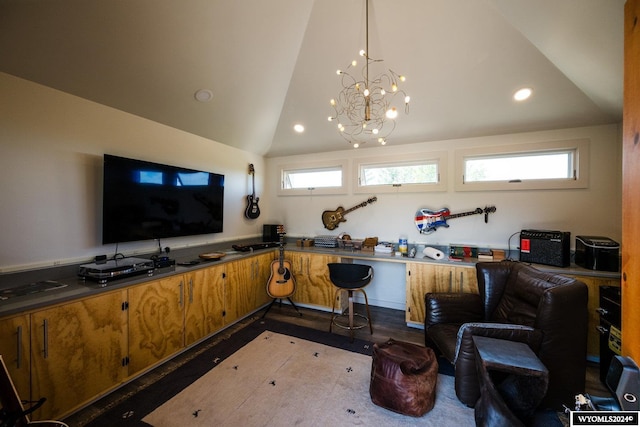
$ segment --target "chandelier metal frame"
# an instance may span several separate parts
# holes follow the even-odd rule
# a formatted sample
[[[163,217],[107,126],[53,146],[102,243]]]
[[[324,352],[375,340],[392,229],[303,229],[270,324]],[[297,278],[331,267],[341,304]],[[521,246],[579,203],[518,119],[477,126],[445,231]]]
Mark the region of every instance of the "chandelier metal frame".
[[[331,99],[330,103],[334,110],[334,114],[327,119],[331,122],[337,121],[337,127],[341,136],[356,148],[369,141],[376,141],[385,146],[388,137],[396,127],[397,108],[393,104],[397,97],[402,96],[404,103],[404,113],[409,114],[409,96],[399,88],[399,84],[405,81],[405,77],[396,73],[390,69],[370,80],[369,71],[370,65],[383,62],[383,59],[374,59],[369,56],[369,0],[366,0],[365,50],[361,50],[360,54],[365,60],[359,78],[349,72],[351,68],[358,66],[355,60],[344,70],[336,70],[341,79],[342,88],[336,99]]]

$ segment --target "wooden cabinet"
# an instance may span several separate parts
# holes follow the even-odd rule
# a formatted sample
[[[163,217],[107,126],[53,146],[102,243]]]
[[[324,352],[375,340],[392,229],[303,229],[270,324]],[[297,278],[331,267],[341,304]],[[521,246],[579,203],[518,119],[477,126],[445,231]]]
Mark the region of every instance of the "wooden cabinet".
[[[440,264],[409,262],[406,266],[406,323],[412,323],[423,324],[425,317],[424,295],[429,292],[449,292],[478,293],[476,273],[475,267],[467,266],[455,266]]]
[[[183,275],[177,275],[129,288],[129,374],[133,375],[172,355],[182,348],[184,344],[184,291],[185,283]]]
[[[587,355],[591,358],[595,358],[599,357],[599,335],[597,328],[600,323],[600,319],[596,310],[599,306],[599,290],[600,286],[620,286],[620,279],[595,277],[591,276],[573,275],[571,276],[585,283],[588,288],[588,324],[587,347]]]
[[[9,318],[0,320],[0,353],[3,357],[8,370],[13,382],[20,397],[24,400],[30,400],[30,319],[28,315],[20,315]]]
[[[270,264],[275,258],[275,252],[270,252],[249,258],[231,262],[226,264],[225,301],[225,324],[229,324],[268,303],[270,299],[266,291],[266,287],[270,272]]]
[[[224,325],[224,306],[225,264],[204,268],[185,275],[186,283],[185,325],[185,345],[187,346],[221,329]]]
[[[640,78],[640,4],[640,0],[627,0],[625,4],[624,21],[624,92],[622,144],[623,148],[622,161],[622,323],[622,354],[633,358],[636,362],[640,361],[640,335],[637,328],[640,323],[640,260],[637,255],[635,247],[640,238],[640,196],[637,191],[640,186]]]
[[[292,298],[297,303],[331,309],[333,303],[334,287],[329,277],[327,264],[341,261],[338,256],[287,251],[285,255],[286,259],[291,260],[292,272],[296,281],[296,290]]]
[[[120,383],[128,375],[125,362],[127,351],[127,332],[126,290],[122,290],[103,294],[36,312],[31,315],[32,329],[32,362],[31,366],[32,386],[31,398],[35,400],[46,396],[46,403],[34,414],[37,419],[56,418],[87,402],[95,396]]]

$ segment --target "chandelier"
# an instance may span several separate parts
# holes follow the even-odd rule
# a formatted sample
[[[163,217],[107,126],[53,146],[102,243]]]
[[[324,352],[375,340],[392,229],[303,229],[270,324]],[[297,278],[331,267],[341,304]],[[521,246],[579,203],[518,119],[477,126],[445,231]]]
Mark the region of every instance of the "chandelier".
[[[372,64],[383,63],[382,59],[374,59],[369,56],[369,0],[366,0],[366,43],[365,50],[361,50],[360,55],[365,59],[360,75],[351,74],[348,70],[357,68],[357,62],[353,60],[346,70],[336,70],[341,79],[342,88],[336,99],[331,99],[330,103],[334,110],[334,114],[327,119],[331,122],[337,122],[337,127],[341,136],[356,148],[369,141],[376,141],[382,145],[386,144],[387,138],[395,129],[398,110],[394,104],[396,98],[403,97],[404,111],[408,115],[410,97],[398,85],[405,81],[405,77],[389,70],[370,80],[369,69]]]

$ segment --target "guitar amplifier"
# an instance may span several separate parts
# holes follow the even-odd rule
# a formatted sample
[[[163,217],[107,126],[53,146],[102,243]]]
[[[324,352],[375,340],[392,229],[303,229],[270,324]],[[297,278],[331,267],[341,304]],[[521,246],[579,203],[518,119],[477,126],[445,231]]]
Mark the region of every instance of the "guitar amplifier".
[[[570,264],[570,232],[555,231],[547,230],[521,230],[520,237],[520,261],[524,262],[548,265],[560,267],[568,267]]]

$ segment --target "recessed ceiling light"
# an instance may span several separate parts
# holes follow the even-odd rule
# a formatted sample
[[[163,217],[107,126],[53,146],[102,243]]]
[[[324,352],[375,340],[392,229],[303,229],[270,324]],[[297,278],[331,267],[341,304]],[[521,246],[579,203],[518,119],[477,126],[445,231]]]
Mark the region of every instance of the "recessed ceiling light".
[[[304,132],[305,129],[303,125],[301,124],[295,124],[294,127],[293,127],[296,132],[300,133]]]
[[[527,99],[531,96],[532,92],[532,88],[522,88],[515,92],[513,96],[514,100],[519,101],[523,101]]]
[[[213,94],[211,90],[205,89],[201,89],[197,91],[196,91],[194,95],[195,99],[200,102],[208,102],[212,100],[213,96]]]

